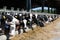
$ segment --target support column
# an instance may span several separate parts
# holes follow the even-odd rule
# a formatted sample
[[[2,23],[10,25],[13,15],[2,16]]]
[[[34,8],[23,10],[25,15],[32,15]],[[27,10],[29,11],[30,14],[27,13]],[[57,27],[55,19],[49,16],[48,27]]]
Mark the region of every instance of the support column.
[[[42,6],[42,12],[44,12],[44,6]]]
[[[26,9],[29,13],[29,10],[31,10],[31,0],[26,0]]]
[[[48,13],[50,13],[50,10],[48,5]]]
[[[44,12],[44,1],[42,1],[42,12]]]

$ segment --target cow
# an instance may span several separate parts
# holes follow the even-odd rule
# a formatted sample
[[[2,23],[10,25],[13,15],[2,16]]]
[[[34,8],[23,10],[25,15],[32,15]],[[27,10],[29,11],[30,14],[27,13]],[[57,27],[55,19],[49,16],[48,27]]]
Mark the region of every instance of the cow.
[[[16,24],[19,24],[19,20],[18,20],[14,17],[10,15],[5,15],[7,19],[6,19],[5,23],[8,25],[10,25],[10,35],[15,36]]]

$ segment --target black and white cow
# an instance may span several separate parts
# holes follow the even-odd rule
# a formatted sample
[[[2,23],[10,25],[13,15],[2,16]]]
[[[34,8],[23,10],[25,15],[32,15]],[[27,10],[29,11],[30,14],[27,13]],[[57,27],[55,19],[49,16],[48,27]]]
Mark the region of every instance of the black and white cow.
[[[19,24],[19,20],[14,17],[10,15],[5,15],[7,19],[5,22],[7,25],[10,25],[10,35],[14,35],[13,36],[15,35],[16,25],[17,24]]]
[[[44,27],[44,19],[42,15],[38,15],[37,17],[38,21],[37,21],[39,26],[42,27]]]

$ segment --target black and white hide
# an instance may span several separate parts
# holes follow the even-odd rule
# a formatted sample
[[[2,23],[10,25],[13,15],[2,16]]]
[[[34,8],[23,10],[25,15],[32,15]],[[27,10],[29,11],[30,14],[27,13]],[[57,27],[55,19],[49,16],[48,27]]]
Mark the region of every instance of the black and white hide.
[[[7,19],[5,22],[7,25],[10,25],[10,35],[11,35],[15,36],[16,24],[19,24],[19,20],[18,20],[14,17],[10,15],[6,15]]]
[[[37,16],[38,20],[39,21],[37,21],[39,26],[42,27],[44,27],[44,21],[43,16],[39,15]]]

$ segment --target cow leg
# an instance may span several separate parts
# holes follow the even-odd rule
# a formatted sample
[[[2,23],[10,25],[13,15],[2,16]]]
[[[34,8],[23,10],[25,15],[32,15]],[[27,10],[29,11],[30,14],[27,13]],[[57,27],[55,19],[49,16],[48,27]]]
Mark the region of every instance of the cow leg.
[[[27,32],[24,30],[26,29],[25,26],[27,25],[23,24],[22,29],[23,27],[23,33]]]
[[[18,34],[20,34],[20,26],[18,24],[16,28],[18,32]]]
[[[32,22],[32,20],[30,23],[30,27],[33,31]]]

